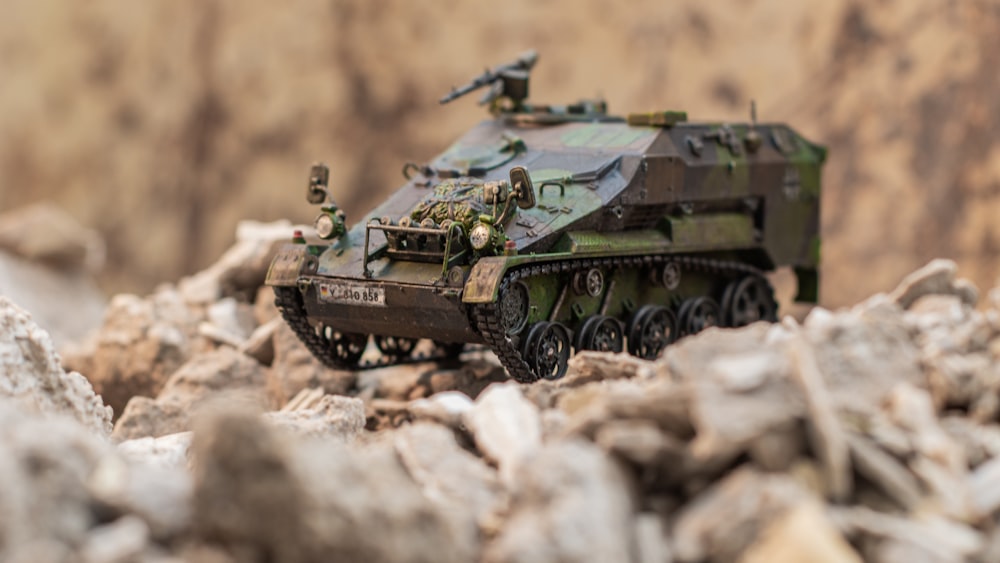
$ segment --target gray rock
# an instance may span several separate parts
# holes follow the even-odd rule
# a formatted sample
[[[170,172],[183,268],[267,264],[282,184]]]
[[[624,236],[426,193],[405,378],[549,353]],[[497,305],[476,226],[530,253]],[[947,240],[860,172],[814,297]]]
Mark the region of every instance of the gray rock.
[[[400,460],[411,476],[422,488],[426,496],[451,506],[450,512],[463,515],[464,520],[485,525],[493,519],[507,503],[506,491],[499,481],[496,471],[479,458],[462,449],[457,443],[453,432],[439,425],[418,423],[403,427],[392,435],[391,440]]]
[[[271,388],[273,399],[281,405],[303,389],[319,387],[327,394],[336,395],[346,394],[354,387],[358,377],[354,372],[329,369],[316,360],[287,325],[281,321],[274,336],[274,359],[271,367],[276,384]]]
[[[149,436],[156,437],[190,430],[191,415],[206,401],[225,395],[228,400],[261,407],[269,404],[269,372],[253,359],[231,348],[225,347],[196,356],[173,374],[168,380],[157,398],[135,397],[131,399],[115,425],[114,437],[119,440],[135,439]]]
[[[949,292],[957,272],[957,266],[952,260],[935,259],[920,269],[906,276],[889,296],[904,309],[908,308],[922,296],[930,294],[944,294]]]
[[[419,562],[424,561],[456,562],[476,560],[481,540],[476,517],[488,505],[491,488],[490,470],[477,460],[461,455],[440,431],[417,429],[369,444],[351,447],[313,442],[294,449],[297,473],[308,498],[297,509],[304,512],[318,539],[319,554],[315,560]],[[456,496],[468,492],[473,495],[460,508]],[[447,476],[462,476],[467,482],[457,482]],[[435,453],[449,456],[434,460]]]
[[[489,562],[607,561],[627,561],[631,559],[633,546],[634,506],[630,491],[631,483],[619,466],[588,442],[572,440],[548,444],[533,455],[522,460],[518,470],[510,514],[500,533],[485,549],[482,560]]]
[[[202,417],[196,426],[192,447],[194,458],[194,494],[192,524],[197,536],[227,548],[235,555],[260,560],[309,561],[317,546],[314,526],[309,522],[306,507],[309,490],[297,476],[291,462],[291,444],[256,416],[223,409]]]
[[[285,410],[266,413],[265,418],[282,428],[304,436],[345,441],[353,441],[364,431],[366,420],[364,403],[360,399],[340,396],[324,395],[316,404],[294,410]]]
[[[150,539],[150,530],[143,519],[133,516],[125,516],[111,523],[102,525],[90,530],[84,543],[80,550],[80,559],[85,563],[127,563],[136,560],[145,550]]]
[[[43,414],[62,414],[72,417],[95,434],[105,437],[110,434],[112,412],[95,393],[90,383],[79,373],[63,371],[48,334],[34,323],[29,315],[4,297],[0,297],[0,396],[11,398],[23,406]]]
[[[0,494],[0,561],[67,561],[77,547],[85,542],[88,532],[97,522],[94,502],[86,487],[87,480],[100,460],[114,454],[113,449],[104,439],[68,416],[53,415],[43,418],[5,398],[0,401],[0,480],[4,483]]]
[[[465,417],[466,426],[471,429],[477,446],[484,456],[498,464],[500,475],[504,483],[510,485],[515,481],[517,468],[524,459],[534,453],[541,445],[541,423],[538,408],[524,397],[518,384],[513,383],[493,384],[483,392],[476,401],[475,406]]]
[[[92,356],[86,359],[87,375],[97,391],[117,413],[121,413],[129,399],[135,396],[156,397],[170,375],[197,351],[195,339],[200,318],[183,303],[176,292],[165,289],[146,299],[131,295],[117,295],[112,299],[102,326],[98,333]]]
[[[818,501],[787,475],[762,473],[743,467],[733,472],[685,506],[678,516],[673,532],[673,543],[678,561],[703,561],[724,562],[737,560],[740,554],[762,537],[765,529],[790,510],[805,503]]]

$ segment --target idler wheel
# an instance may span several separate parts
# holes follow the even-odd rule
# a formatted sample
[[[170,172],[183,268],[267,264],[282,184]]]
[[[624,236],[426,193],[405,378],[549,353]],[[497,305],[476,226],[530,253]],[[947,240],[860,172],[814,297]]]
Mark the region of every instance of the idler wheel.
[[[347,333],[334,330],[333,328],[325,325],[320,325],[318,328],[319,333],[329,344],[330,349],[337,361],[347,366],[355,366],[360,360],[365,350],[368,340],[368,336],[360,333]]]
[[[676,339],[677,323],[673,312],[666,308],[658,305],[645,305],[634,315],[629,327],[628,348],[632,355],[649,360],[655,359],[665,347]]]
[[[527,286],[522,281],[517,281],[507,286],[501,294],[499,301],[499,310],[501,325],[507,335],[516,335],[523,330],[527,323],[529,308],[529,294]]]
[[[624,349],[624,335],[621,322],[612,317],[603,315],[595,315],[586,320],[580,330],[580,335],[577,346],[578,350],[589,350],[618,353]]]
[[[406,358],[412,353],[417,341],[414,339],[402,337],[375,335],[374,340],[376,346],[384,356],[394,359]]]
[[[711,326],[719,326],[721,319],[719,304],[710,297],[703,296],[688,299],[683,302],[679,311],[678,322],[681,335],[689,335],[697,333]]]
[[[777,305],[773,296],[773,290],[767,280],[757,275],[750,275],[728,284],[723,295],[722,308],[724,325],[731,327],[740,327],[762,320],[773,322],[777,320]]]
[[[542,321],[533,325],[528,333],[523,354],[525,360],[535,375],[551,380],[559,379],[565,375],[570,355],[571,341],[568,329],[562,323]]]

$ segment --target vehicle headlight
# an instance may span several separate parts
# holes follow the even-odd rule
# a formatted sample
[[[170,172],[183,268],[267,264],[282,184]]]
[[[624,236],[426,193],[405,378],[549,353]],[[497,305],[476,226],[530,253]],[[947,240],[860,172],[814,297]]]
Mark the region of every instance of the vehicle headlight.
[[[335,223],[332,217],[327,213],[321,213],[315,220],[314,225],[317,235],[323,239],[328,239],[333,236],[335,229]]]
[[[492,228],[488,225],[483,223],[479,223],[473,227],[469,235],[469,239],[472,246],[475,250],[480,251],[487,247],[492,237]]]

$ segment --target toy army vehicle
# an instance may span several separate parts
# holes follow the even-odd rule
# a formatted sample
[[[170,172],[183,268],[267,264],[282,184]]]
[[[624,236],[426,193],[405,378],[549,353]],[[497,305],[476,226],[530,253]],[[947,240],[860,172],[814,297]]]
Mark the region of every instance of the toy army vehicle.
[[[773,290],[763,273],[790,265],[798,278],[798,301],[816,302],[818,288],[820,175],[826,151],[782,124],[690,123],[683,112],[634,113],[624,118],[609,115],[603,102],[590,100],[563,106],[527,104],[528,74],[538,57],[531,51],[480,76],[441,99],[442,104],[481,87],[494,117],[476,126],[428,165],[405,165],[406,184],[350,229],[327,191],[328,169],[314,165],[307,192],[308,202],[322,206],[309,242],[300,234],[276,256],[267,277],[284,318],[317,358],[334,368],[357,368],[370,339],[388,362],[409,362],[418,339],[433,339],[440,353],[456,355],[464,343],[486,343],[518,382],[562,377],[573,350],[627,351],[642,358],[655,358],[671,341],[713,325],[731,327],[777,318]]]

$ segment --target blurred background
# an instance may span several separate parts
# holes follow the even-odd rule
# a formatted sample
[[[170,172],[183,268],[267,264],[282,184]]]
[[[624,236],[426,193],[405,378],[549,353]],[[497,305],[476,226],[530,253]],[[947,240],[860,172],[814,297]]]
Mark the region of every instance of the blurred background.
[[[994,285],[1000,260],[1000,6],[994,2],[926,0],[733,0],[724,2],[632,0],[510,1],[294,0],[278,3],[258,0],[5,0],[0,40],[0,212],[49,200],[104,236],[108,256],[99,278],[105,292],[142,292],[211,264],[231,242],[239,219],[311,221],[315,210],[303,200],[308,167],[314,159],[329,162],[336,199],[354,219],[400,185],[403,162],[424,162],[486,114],[470,97],[441,108],[436,100],[450,88],[532,46],[541,54],[532,82],[533,101],[560,103],[600,94],[614,112],[684,109],[692,119],[746,120],[754,98],[761,121],[784,121],[831,150],[825,174],[822,302],[830,307],[848,304],[884,289],[932,257],[950,257],[983,289]]]

